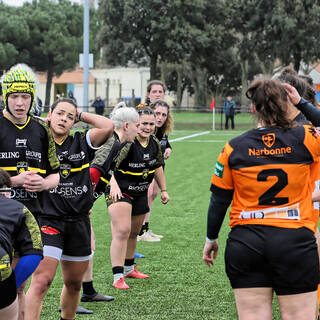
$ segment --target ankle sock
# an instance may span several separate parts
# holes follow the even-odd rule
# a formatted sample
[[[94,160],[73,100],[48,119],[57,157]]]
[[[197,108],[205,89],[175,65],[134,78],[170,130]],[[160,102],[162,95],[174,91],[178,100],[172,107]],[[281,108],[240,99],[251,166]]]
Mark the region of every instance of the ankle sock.
[[[83,295],[84,294],[89,295],[93,295],[97,292],[96,291],[93,286],[93,281],[90,281],[86,282],[82,282]]]
[[[112,270],[114,277],[114,281],[113,283],[117,282],[120,278],[124,277],[124,267],[122,266],[116,266],[112,268]]]
[[[147,223],[143,224],[143,226],[142,226],[140,231],[139,236],[143,235],[143,233],[147,232],[149,229],[149,222],[145,222]]]

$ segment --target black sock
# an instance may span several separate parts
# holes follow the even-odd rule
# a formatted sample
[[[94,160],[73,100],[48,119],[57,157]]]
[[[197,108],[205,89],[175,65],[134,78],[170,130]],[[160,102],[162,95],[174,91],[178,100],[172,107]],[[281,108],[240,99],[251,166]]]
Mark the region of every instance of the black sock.
[[[122,266],[114,266],[116,267],[112,267],[112,270],[113,274],[122,273],[123,275],[124,271],[124,267]]]
[[[93,281],[89,281],[87,282],[82,282],[82,284],[83,294],[90,295],[94,295],[96,292],[93,286]]]
[[[126,266],[130,266],[134,265],[135,261],[134,262],[134,258],[130,259],[125,259],[125,261],[124,265]]]
[[[143,224],[143,226],[142,226],[140,231],[139,236],[143,235],[143,233],[147,232],[149,229],[149,222],[145,222],[147,223]]]
[[[75,320],[73,319],[66,319],[61,317],[61,320]]]

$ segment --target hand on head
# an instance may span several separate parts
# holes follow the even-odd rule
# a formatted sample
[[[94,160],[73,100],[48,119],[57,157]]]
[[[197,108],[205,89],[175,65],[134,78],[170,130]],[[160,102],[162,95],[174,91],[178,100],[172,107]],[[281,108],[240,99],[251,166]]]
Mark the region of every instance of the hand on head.
[[[291,102],[295,105],[296,105],[300,102],[301,98],[301,97],[297,91],[294,87],[287,83],[283,83],[282,85],[283,85]]]

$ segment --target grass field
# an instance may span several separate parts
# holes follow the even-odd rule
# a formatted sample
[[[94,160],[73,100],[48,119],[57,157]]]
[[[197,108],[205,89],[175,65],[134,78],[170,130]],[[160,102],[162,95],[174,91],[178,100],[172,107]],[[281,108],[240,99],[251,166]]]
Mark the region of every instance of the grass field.
[[[178,130],[212,130],[213,124],[213,116],[211,112],[181,111],[183,112],[174,112],[173,115],[175,123],[175,128]],[[234,118],[235,122],[235,126],[237,130],[242,130],[254,127],[254,120],[251,114],[245,113],[239,113],[241,114],[236,114]],[[215,116],[215,130],[224,130],[224,123],[225,119],[224,114],[216,113]]]
[[[104,199],[100,198],[93,208],[92,221],[96,236],[96,253],[94,259],[94,280],[95,288],[101,293],[114,296],[115,301],[107,303],[80,303],[85,307],[94,311],[93,315],[77,315],[76,319],[106,320],[104,319],[135,320],[142,319],[146,320],[165,319],[173,320],[192,319],[203,319],[230,320],[237,319],[237,315],[232,291],[224,270],[224,253],[225,241],[229,230],[228,219],[225,220],[219,239],[220,251],[214,267],[209,269],[202,261],[202,253],[206,232],[206,217],[210,193],[209,191],[211,175],[218,155],[226,141],[241,133],[241,131],[217,131],[177,141],[175,139],[193,135],[202,131],[176,130],[170,137],[172,142],[173,152],[166,166],[167,187],[171,200],[166,206],[162,205],[157,197],[152,211],[150,228],[156,233],[163,234],[164,238],[159,242],[154,243],[144,242],[138,242],[138,252],[145,255],[146,259],[137,259],[139,270],[150,275],[150,279],[127,279],[127,283],[131,286],[131,290],[117,290],[111,286],[113,279],[109,255],[109,248],[111,237],[108,215]],[[60,292],[62,287],[60,268],[53,283],[45,299],[41,319],[50,320],[59,318],[58,309]],[[190,120],[189,115],[184,117],[180,114],[175,116],[176,123],[186,123]],[[198,114],[191,117],[200,122],[204,119],[202,114]],[[275,307],[274,319],[280,319],[277,307]]]

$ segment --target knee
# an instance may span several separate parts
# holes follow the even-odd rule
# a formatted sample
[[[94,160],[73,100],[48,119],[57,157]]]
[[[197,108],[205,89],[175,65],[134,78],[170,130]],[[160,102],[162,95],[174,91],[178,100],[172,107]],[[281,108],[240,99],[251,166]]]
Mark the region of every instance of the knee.
[[[31,285],[35,291],[36,292],[40,295],[44,295],[47,292],[51,285],[53,281],[53,277],[49,276],[51,275],[43,274],[39,274],[33,278],[31,282]]]
[[[67,290],[69,291],[80,292],[82,285],[82,279],[81,281],[73,280],[65,280],[64,284]]]
[[[122,226],[116,229],[113,230],[113,239],[115,240],[124,241],[122,240],[127,240],[129,236],[130,232],[131,231],[129,226]]]

